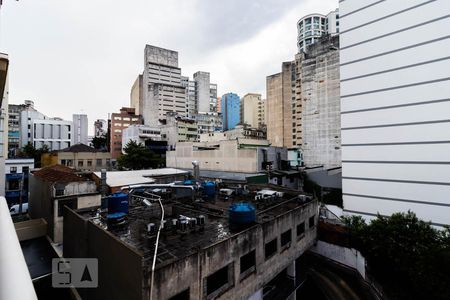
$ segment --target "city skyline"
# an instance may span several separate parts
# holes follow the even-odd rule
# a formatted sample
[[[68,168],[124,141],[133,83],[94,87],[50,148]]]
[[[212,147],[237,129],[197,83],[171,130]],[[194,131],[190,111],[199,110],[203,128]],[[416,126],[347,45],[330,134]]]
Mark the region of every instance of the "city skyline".
[[[100,1],[81,8],[71,3],[60,4],[43,1],[38,3],[16,2],[5,2],[2,8],[0,43],[3,51],[10,54],[10,103],[22,103],[27,99],[33,100],[47,115],[70,119],[73,113],[86,113],[89,119],[89,134],[93,134],[93,123],[97,118],[106,119],[109,113],[129,104],[130,89],[136,77],[142,70],[142,51],[147,43],[178,51],[183,76],[190,76],[199,70],[211,73],[211,82],[218,83],[218,96],[231,91],[241,95],[250,92],[260,93],[265,97],[265,76],[276,72],[280,61],[289,60],[297,51],[295,40],[297,34],[296,23],[302,16],[314,12],[327,13],[337,7],[337,1],[303,1],[294,6],[295,1],[287,0],[276,2],[268,0],[265,5],[235,1],[201,3],[194,1],[180,3],[173,1],[155,4],[158,9],[149,10],[150,4],[143,1],[136,1],[127,6],[105,6],[106,2]],[[224,27],[228,15],[232,15],[233,22]],[[27,20],[27,26],[23,26],[23,20]],[[165,18],[168,13],[172,18]],[[248,15],[250,9],[254,14]]]

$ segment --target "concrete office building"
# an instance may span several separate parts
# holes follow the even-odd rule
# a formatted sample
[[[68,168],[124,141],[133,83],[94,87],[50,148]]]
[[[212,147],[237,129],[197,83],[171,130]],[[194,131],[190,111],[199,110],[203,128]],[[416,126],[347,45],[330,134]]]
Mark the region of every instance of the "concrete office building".
[[[195,118],[198,112],[197,102],[196,97],[196,85],[195,81],[191,81],[188,77],[183,77],[183,81],[187,81],[187,89],[186,94],[187,92],[186,99],[186,105],[187,117],[190,118]]]
[[[210,98],[210,107],[209,111],[212,112],[217,112],[217,99],[218,101],[217,94],[217,84],[215,84],[211,83],[209,88],[210,94],[209,92]]]
[[[234,93],[226,93],[221,98],[221,104],[223,124],[223,130],[228,130],[232,129],[241,122],[240,117],[240,99],[238,95]]]
[[[94,135],[95,137],[99,137],[106,136],[108,128],[107,121],[102,119],[97,119],[94,123]]]
[[[216,109],[218,113],[221,113],[221,97],[217,97],[217,101],[216,104],[217,102],[217,107]]]
[[[264,130],[253,128],[246,124],[242,125],[237,125],[234,129],[226,131],[220,132],[219,131],[207,133],[199,134],[199,142],[211,142],[225,140],[248,139],[267,140],[266,132]]]
[[[242,97],[241,101],[240,112],[241,123],[247,124],[254,128],[258,128],[262,127],[265,122],[265,101],[261,99],[261,94],[249,93]]]
[[[327,15],[317,14],[310,14],[300,19],[297,23],[297,39],[298,53],[307,51],[307,46],[312,44],[319,40],[322,35],[328,34],[333,35],[339,33],[339,10],[337,9],[331,12]]]
[[[167,112],[175,112],[181,116],[186,116],[186,87],[182,81],[181,70],[178,66],[178,52],[149,45],[146,45],[144,56],[143,89],[142,108],[141,112],[145,125],[156,126],[165,123]]]
[[[211,111],[210,108],[210,72],[205,72],[199,71],[193,74],[193,80],[195,83],[195,91],[198,111],[204,112],[208,112]]]
[[[266,80],[267,110],[267,137],[273,146],[290,148],[295,145],[294,140],[296,135],[293,129],[296,127],[296,122],[293,118],[293,113],[296,102],[294,95],[295,83],[293,83],[293,78],[295,78],[295,64],[291,62],[282,62],[282,72],[273,75],[267,76]]]
[[[214,112],[199,112],[196,117],[195,119],[197,123],[198,129],[198,134],[209,133],[220,131],[222,131],[223,127],[223,123],[222,114]]]
[[[161,136],[163,140],[167,141],[167,145],[173,150],[178,142],[196,141],[198,136],[197,122],[193,119],[182,117],[174,113],[168,113],[166,125],[161,126]]]
[[[111,155],[113,159],[117,159],[121,155],[122,151],[122,131],[128,127],[133,124],[142,124],[142,117],[135,114],[134,108],[121,107],[120,113],[111,113],[110,144],[110,149]]]
[[[449,120],[450,102],[450,61],[448,57],[450,42],[448,31],[450,24],[450,6],[448,1],[374,1],[345,0],[340,2],[341,24],[340,39],[342,154],[342,180],[344,213],[362,215],[369,220],[378,214],[384,215],[411,210],[420,218],[437,226],[450,225],[450,145],[449,140],[450,124]]]
[[[340,97],[339,64],[339,36],[332,37],[328,35],[323,37],[308,48],[308,53],[299,54],[301,63],[301,72],[299,75],[301,83],[302,107],[302,146],[304,163],[306,167],[312,167],[323,166],[327,169],[341,166],[341,134]],[[296,135],[300,136],[298,130]]]
[[[139,74],[132,86],[130,94],[130,107],[134,108],[135,110],[135,114],[139,115],[142,114],[143,108],[143,75]]]
[[[73,130],[72,141],[72,145],[79,144],[83,144],[87,145],[88,143],[88,118],[86,114],[73,114]]]

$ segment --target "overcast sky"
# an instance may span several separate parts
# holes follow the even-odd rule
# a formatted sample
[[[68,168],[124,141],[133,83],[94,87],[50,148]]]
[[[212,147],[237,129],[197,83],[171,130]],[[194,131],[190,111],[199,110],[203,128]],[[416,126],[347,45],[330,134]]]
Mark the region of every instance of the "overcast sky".
[[[183,75],[191,77],[196,70],[211,72],[211,81],[218,84],[218,95],[233,91],[241,96],[249,92],[258,92],[265,95],[265,76],[281,71],[281,61],[292,60],[296,52],[296,21],[304,15],[315,12],[326,14],[338,6],[338,0],[266,0],[262,1],[238,0],[125,0],[86,0],[82,1],[64,0],[3,0],[0,23],[0,51],[10,54],[9,103],[22,103],[26,99],[34,100],[36,109],[49,116],[56,116],[71,120],[72,113],[87,113],[91,132],[94,120],[98,118],[106,119],[109,113],[118,111],[121,106],[129,106],[130,88],[136,77],[143,69],[143,51],[146,43],[177,51]]]

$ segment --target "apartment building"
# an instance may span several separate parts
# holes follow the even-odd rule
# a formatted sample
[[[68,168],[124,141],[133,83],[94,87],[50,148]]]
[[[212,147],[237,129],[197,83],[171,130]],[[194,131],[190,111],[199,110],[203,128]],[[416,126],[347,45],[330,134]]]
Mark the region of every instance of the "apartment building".
[[[78,144],[83,144],[87,145],[88,143],[88,118],[86,114],[73,114],[73,136],[72,134],[73,139],[72,143],[73,145]]]
[[[233,93],[226,93],[221,98],[221,105],[223,124],[223,130],[228,130],[232,129],[241,122],[240,117],[240,98],[237,94]]]
[[[111,155],[113,159],[117,159],[121,155],[122,151],[122,134],[123,130],[127,128],[133,124],[142,124],[142,117],[135,114],[135,109],[133,108],[122,107],[119,113],[111,113],[110,132],[110,149]]]

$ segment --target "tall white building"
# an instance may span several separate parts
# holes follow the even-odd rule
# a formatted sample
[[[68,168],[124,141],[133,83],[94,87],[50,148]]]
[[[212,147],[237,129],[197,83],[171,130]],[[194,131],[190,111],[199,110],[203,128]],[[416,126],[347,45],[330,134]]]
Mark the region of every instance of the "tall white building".
[[[8,81],[8,74],[9,62],[8,55],[0,52],[0,118],[0,177],[0,196],[5,196],[5,160],[8,154],[8,98],[9,94]]]
[[[393,0],[382,1],[370,0],[340,0],[340,33],[342,164],[344,212],[363,216],[369,219],[379,214],[384,215],[411,210],[420,218],[439,226],[450,223],[450,62],[449,56],[450,44],[450,6],[447,0],[429,1],[405,0],[401,1]]]
[[[322,35],[329,34],[334,35],[339,33],[339,8],[326,15],[318,14],[318,13],[306,15],[297,22],[297,40],[298,52],[305,52],[307,46],[319,40]]]
[[[82,143],[83,144],[88,145],[88,119],[86,114],[73,114],[73,130],[72,143],[73,145]]]
[[[146,45],[144,59],[144,69],[142,81],[142,106],[136,105],[140,108],[139,110],[143,117],[145,125],[155,126],[165,121],[167,112],[174,112],[182,116],[186,116],[186,87],[182,81],[181,70],[178,66],[178,52],[149,45]]]

